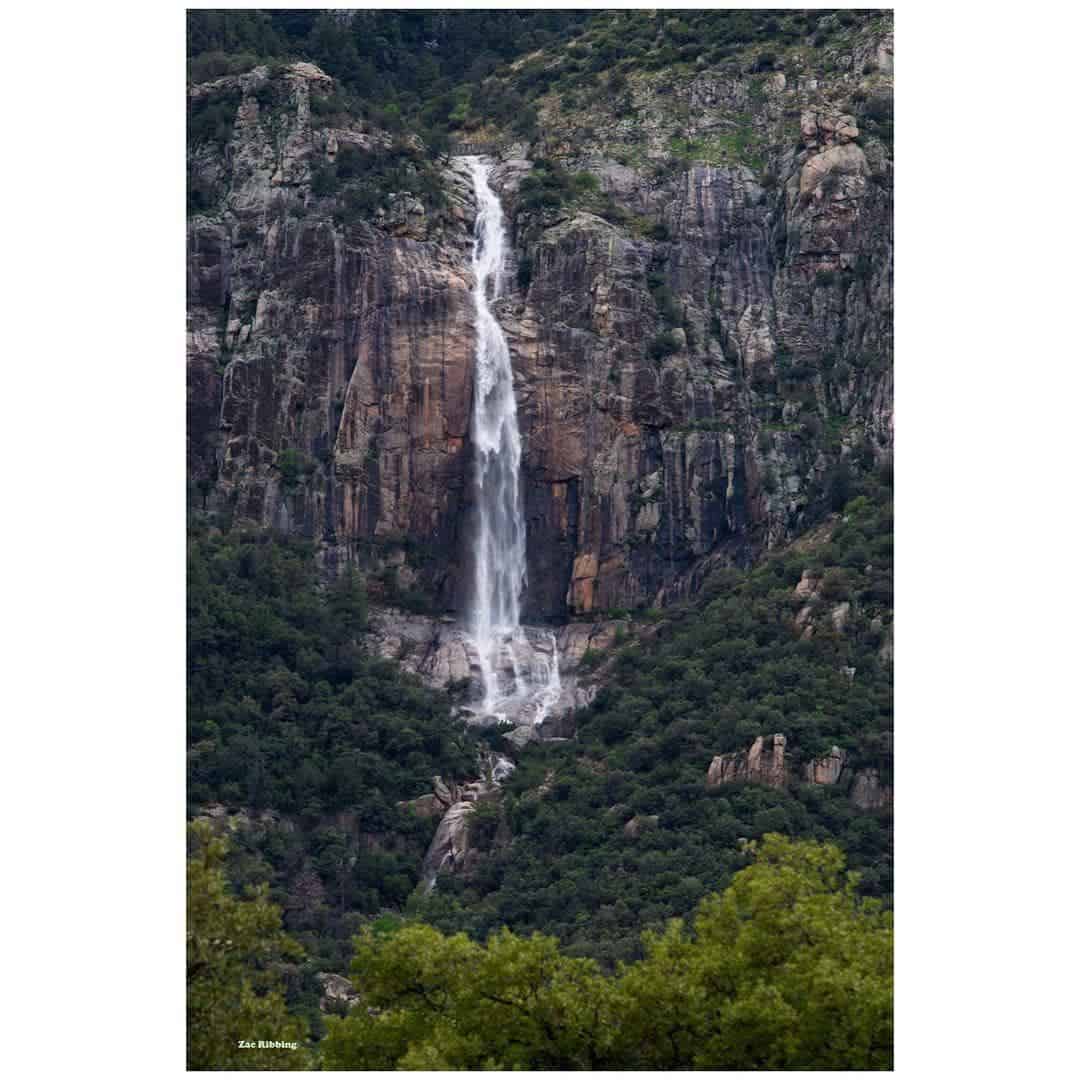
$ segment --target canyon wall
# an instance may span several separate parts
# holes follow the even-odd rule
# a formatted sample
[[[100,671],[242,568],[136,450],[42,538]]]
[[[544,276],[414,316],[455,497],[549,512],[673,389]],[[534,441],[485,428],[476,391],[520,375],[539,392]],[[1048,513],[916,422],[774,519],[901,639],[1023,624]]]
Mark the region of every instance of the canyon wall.
[[[711,562],[744,563],[813,524],[850,472],[884,466],[892,447],[892,194],[890,137],[860,128],[859,110],[891,93],[891,34],[867,31],[849,51],[800,70],[634,74],[620,94],[578,111],[551,94],[540,111],[540,137],[530,145],[501,143],[493,179],[512,224],[515,257],[497,313],[510,343],[524,447],[529,580],[526,617],[554,619],[660,605],[691,590]],[[470,253],[473,206],[467,176],[451,159],[428,156],[418,143],[319,107],[334,87],[313,65],[296,64],[194,86],[188,93],[236,106],[225,140],[195,145],[189,155],[189,183],[206,195],[188,217],[189,474],[193,501],[230,518],[307,537],[317,543],[329,568],[355,558],[372,570],[375,590],[428,599],[439,611],[461,608],[467,564],[473,346]],[[351,153],[403,161],[416,180],[386,189],[362,212],[326,179]],[[546,203],[530,198],[530,176],[561,170],[589,181]]]

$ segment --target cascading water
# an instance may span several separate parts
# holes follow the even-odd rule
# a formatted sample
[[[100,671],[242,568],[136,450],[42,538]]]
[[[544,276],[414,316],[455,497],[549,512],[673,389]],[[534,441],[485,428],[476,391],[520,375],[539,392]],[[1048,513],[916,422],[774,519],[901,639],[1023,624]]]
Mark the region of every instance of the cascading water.
[[[536,724],[546,716],[560,694],[558,653],[553,635],[546,633],[544,650],[535,649],[520,625],[520,600],[526,584],[526,532],[520,483],[521,445],[508,344],[490,305],[501,295],[505,252],[502,205],[488,183],[490,165],[477,157],[467,157],[478,206],[472,262],[475,276],[476,344],[472,433],[474,451],[477,518],[473,563],[474,577],[469,627],[478,657],[484,695],[481,712],[505,722],[526,714]]]

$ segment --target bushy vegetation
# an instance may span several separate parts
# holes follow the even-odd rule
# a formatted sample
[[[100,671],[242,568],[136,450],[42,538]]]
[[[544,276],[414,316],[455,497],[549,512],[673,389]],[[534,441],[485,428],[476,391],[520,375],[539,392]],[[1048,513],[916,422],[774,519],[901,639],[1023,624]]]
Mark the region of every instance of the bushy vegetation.
[[[312,192],[319,197],[339,196],[341,205],[340,218],[347,223],[370,219],[392,193],[407,192],[420,200],[428,211],[445,208],[447,201],[438,173],[432,166],[428,157],[406,139],[398,138],[388,147],[366,149],[353,145],[342,145],[333,164],[324,165],[313,175]]]
[[[434,826],[395,805],[430,790],[433,774],[462,779],[475,775],[476,743],[451,717],[449,700],[407,676],[393,663],[373,658],[365,649],[366,593],[360,577],[346,573],[329,589],[319,589],[311,547],[255,534],[216,535],[197,527],[189,539],[188,590],[188,648],[189,800],[194,811],[215,803],[251,816],[236,832],[230,860],[231,879],[240,886],[269,880],[275,898],[285,909],[286,926],[317,955],[342,961],[345,940],[362,914],[402,905],[417,882],[420,863]]]
[[[361,934],[352,968],[363,998],[344,1019],[330,1019],[323,1047],[325,1066],[335,1069],[552,1069],[889,1069],[892,1063],[892,921],[877,902],[861,900],[843,874],[843,858],[836,847],[795,842],[769,834],[760,843],[754,864],[738,873],[723,895],[702,899],[689,926],[677,920],[644,939],[644,958],[608,976],[593,961],[567,956],[548,935],[524,938],[503,930],[481,945],[461,934],[447,938],[425,925],[390,926]]]
[[[186,952],[187,1004],[187,1063],[188,1069],[311,1068],[312,1060],[306,1046],[307,1024],[297,1013],[295,999],[292,1012],[286,1006],[286,972],[295,972],[304,954],[297,943],[281,932],[280,910],[268,901],[266,885],[251,890],[244,900],[231,892],[224,871],[227,844],[201,822],[191,828],[192,851],[187,868]],[[286,1052],[238,1047],[239,1038],[298,1043],[296,1050]]]
[[[221,148],[229,141],[241,96],[238,88],[230,87],[205,94],[188,102],[187,137],[190,146],[209,144]]]
[[[892,670],[878,655],[891,619],[892,515],[888,476],[871,477],[858,483],[847,474],[849,499],[827,542],[809,552],[793,551],[766,560],[752,571],[714,571],[699,602],[667,614],[653,636],[632,642],[618,653],[593,706],[581,716],[577,738],[572,743],[531,745],[522,752],[505,800],[512,841],[492,848],[469,878],[441,878],[436,893],[410,910],[446,931],[465,930],[480,938],[504,924],[520,934],[539,930],[556,935],[573,955],[589,955],[609,963],[638,956],[640,930],[689,913],[704,893],[724,886],[747,861],[745,842],[772,831],[838,842],[861,873],[864,892],[887,898],[892,889],[889,815],[866,814],[852,806],[846,786],[857,767],[877,767],[886,783],[892,780]],[[797,781],[786,792],[756,785],[705,786],[705,775],[713,755],[746,748],[757,735],[786,734]],[[799,784],[798,766],[836,744],[848,753],[848,779],[834,788]],[[804,603],[793,592],[806,568],[822,578],[813,636],[805,640],[792,623]],[[657,827],[629,837],[624,830],[631,817],[657,815]],[[843,633],[834,630],[828,616],[835,604],[852,605]]]
[[[859,27],[888,15],[882,11],[863,10],[847,12],[780,10],[683,10],[659,11],[619,9],[594,12],[584,24],[565,27],[568,43],[562,50],[517,64],[513,70],[500,68],[483,84],[482,109],[473,107],[472,121],[501,121],[489,113],[493,102],[500,113],[504,100],[518,110],[550,92],[558,93],[563,109],[582,109],[595,100],[619,98],[629,90],[629,73],[665,70],[686,71],[732,63],[754,72],[768,72],[779,66],[781,49],[796,45],[828,46]],[[691,157],[758,161],[747,132],[739,132],[728,146],[686,147]]]
[[[392,130],[407,126],[432,146],[444,147],[447,131],[469,117],[470,89],[506,63],[537,49],[562,41],[593,18],[588,11],[521,10],[461,11],[363,10],[347,14],[315,10],[189,11],[187,42],[190,80],[200,81],[247,69],[275,57],[312,60],[338,81],[342,91],[356,100],[363,112]],[[500,94],[481,106],[483,116],[526,135],[536,116],[521,92]]]
[[[721,64],[750,50],[750,67],[761,72],[776,67],[778,50],[797,43],[824,46],[885,13],[877,11],[687,10],[652,12],[644,10],[431,10],[364,10],[348,13],[285,9],[266,11],[188,11],[189,78],[196,83],[285,58],[314,61],[338,81],[340,98],[390,130],[414,130],[433,148],[446,149],[448,133],[493,125],[519,137],[535,138],[538,98],[554,90],[570,105],[595,92],[616,98],[628,90],[627,72]],[[521,58],[542,49],[547,53],[520,63]]]
[[[519,191],[520,207],[526,210],[549,208],[558,208],[598,191],[599,183],[595,176],[586,172],[571,174],[557,162],[538,158],[529,174],[522,179]]]

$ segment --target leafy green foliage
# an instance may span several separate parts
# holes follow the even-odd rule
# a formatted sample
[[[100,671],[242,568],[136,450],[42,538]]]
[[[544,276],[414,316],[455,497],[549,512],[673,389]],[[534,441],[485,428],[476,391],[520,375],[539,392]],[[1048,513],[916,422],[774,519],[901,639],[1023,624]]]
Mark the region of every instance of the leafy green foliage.
[[[648,351],[649,358],[655,362],[678,352],[680,348],[679,340],[673,331],[667,330],[657,335],[649,342]]]
[[[449,700],[402,673],[394,663],[371,658],[365,650],[366,592],[360,575],[346,571],[327,589],[319,589],[311,547],[253,534],[216,535],[196,528],[189,540],[188,591],[189,799],[194,808],[216,803],[251,814],[250,825],[236,832],[229,867],[234,883],[271,882],[274,898],[284,906],[287,929],[297,932],[309,949],[331,957],[354,927],[357,914],[402,905],[417,881],[420,863],[434,827],[396,805],[429,790],[434,773],[465,780],[475,771],[475,740],[451,718]]]
[[[891,841],[888,817],[868,815],[852,805],[847,787],[858,767],[875,767],[891,782],[891,667],[877,656],[891,617],[892,517],[889,488],[873,477],[857,484],[829,540],[810,552],[791,551],[768,559],[749,572],[722,569],[707,579],[701,601],[667,613],[654,638],[623,647],[572,743],[529,745],[522,751],[505,798],[513,842],[488,854],[468,878],[446,877],[431,898],[412,901],[415,915],[445,930],[465,930],[479,938],[504,924],[520,934],[538,930],[556,935],[575,955],[590,955],[607,964],[637,956],[639,930],[688,913],[705,892],[722,887],[745,863],[744,841],[774,831],[839,843],[862,874],[862,890],[877,897],[891,894]],[[704,778],[713,755],[747,748],[755,737],[784,732],[796,777],[801,764],[839,745],[849,756],[848,778],[833,788],[795,783],[786,791],[750,784],[707,788]],[[812,601],[816,632],[804,640],[792,620],[804,603],[793,592],[807,567],[823,576],[822,597]],[[631,816],[656,814],[659,827],[634,839],[623,828]],[[828,614],[842,600],[852,604],[843,633],[834,630]]]
[[[253,890],[246,900],[231,895],[223,868],[227,845],[203,822],[190,828],[195,850],[188,863],[187,904],[187,1064],[189,1069],[309,1069],[312,1060],[305,1047],[307,1031],[303,1021],[286,1011],[281,965],[302,959],[302,949],[281,931],[279,909],[268,902],[266,886]],[[237,1046],[240,1039],[299,1043],[297,1050],[245,1049]]]
[[[222,148],[231,138],[232,129],[241,96],[238,88],[232,87],[205,94],[188,102],[187,138],[190,145],[210,144]]]
[[[395,131],[404,121],[432,147],[444,141],[448,128],[469,121],[469,96],[463,89],[478,85],[498,67],[526,53],[559,42],[589,21],[593,14],[585,11],[506,10],[463,11],[360,10],[343,19],[336,13],[315,10],[221,11],[192,10],[187,13],[189,78],[196,82],[252,67],[268,58],[287,57],[314,61],[337,81],[344,93],[355,98],[378,125]],[[537,114],[521,91],[474,95],[483,103],[480,119],[492,119],[528,136],[533,132]]]
[[[868,132],[878,137],[890,147],[893,141],[893,102],[892,95],[887,93],[877,93],[867,99],[858,116],[859,122]]]
[[[606,976],[595,962],[561,953],[553,937],[521,938],[503,929],[481,945],[460,934],[448,938],[425,925],[407,925],[384,934],[369,928],[358,938],[353,970],[364,999],[345,1019],[329,1020],[324,1063],[334,1069],[782,1069],[787,1068],[890,1069],[892,1057],[892,921],[876,901],[860,900],[842,875],[843,857],[835,846],[795,842],[771,833],[762,840],[754,864],[738,873],[724,894],[699,903],[691,928],[673,920],[662,932],[645,936],[643,959]]]
[[[559,163],[545,159],[538,159],[530,172],[521,182],[519,194],[521,208],[527,210],[558,208],[571,203],[583,196],[595,193],[600,186],[596,177],[586,172],[571,174]]]

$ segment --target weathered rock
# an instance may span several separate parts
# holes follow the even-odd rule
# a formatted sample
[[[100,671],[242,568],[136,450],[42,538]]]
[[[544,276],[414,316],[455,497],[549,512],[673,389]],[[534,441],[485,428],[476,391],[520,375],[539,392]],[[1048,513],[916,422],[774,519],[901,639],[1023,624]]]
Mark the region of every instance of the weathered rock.
[[[468,836],[468,816],[479,801],[497,796],[498,788],[490,784],[479,782],[467,786],[462,792],[462,799],[449,807],[441,820],[423,861],[422,876],[429,889],[433,886],[438,874],[462,869],[466,864],[466,858],[470,850]]]
[[[423,861],[422,876],[428,890],[433,888],[439,873],[467,871],[471,863],[470,858],[473,853],[469,845],[468,828],[468,816],[478,802],[499,798],[501,784],[515,769],[514,763],[504,755],[488,751],[479,762],[481,778],[460,786],[447,784],[441,777],[434,777],[434,797],[445,807],[445,811]]]
[[[874,811],[883,809],[891,804],[893,796],[891,787],[882,784],[877,769],[871,768],[861,769],[856,773],[850,796],[854,805],[863,810]]]
[[[856,88],[888,93],[892,35],[877,29],[854,40],[844,72],[786,69],[753,86],[751,76],[711,70],[632,79],[619,109],[565,113],[552,94],[539,111],[545,151],[573,170],[591,171],[621,213],[604,216],[580,205],[533,212],[517,199],[526,148],[513,147],[493,175],[513,227],[513,259],[532,273],[507,272],[507,293],[495,307],[511,348],[523,440],[530,620],[668,603],[694,590],[705,564],[742,563],[798,533],[813,517],[829,468],[858,442],[877,458],[892,446],[891,311],[892,249],[891,149],[853,123],[851,97]],[[312,125],[311,99],[331,84],[313,64],[298,64],[278,78],[282,103],[263,108],[268,68],[191,89],[192,98],[227,90],[240,95],[229,145],[193,149],[188,166],[194,182],[220,194],[214,206],[188,219],[189,476],[209,510],[310,538],[319,543],[328,572],[362,552],[373,573],[433,596],[445,610],[462,610],[468,593],[472,462],[469,438],[474,337],[470,263],[472,195],[459,165],[438,165],[450,206],[425,205],[416,192],[386,192],[378,216],[344,224],[340,197],[314,195],[311,179],[349,145],[385,152],[392,140],[358,122],[330,130]],[[432,661],[444,683],[468,677],[466,655],[451,648]],[[676,130],[706,148],[689,166],[670,154]],[[676,326],[657,303],[656,281],[665,283],[679,312]],[[744,123],[754,157],[730,153],[732,132]],[[648,347],[664,331],[676,350],[656,360]],[[823,419],[843,428],[838,444],[820,434]]]
[[[835,785],[839,780],[846,761],[846,753],[838,747],[833,746],[828,754],[821,758],[810,760],[804,767],[804,778],[809,783],[824,785]]]
[[[538,726],[534,724],[524,724],[516,727],[511,731],[505,735],[505,738],[515,746],[520,748],[529,743],[539,741],[541,736]]]
[[[786,737],[781,734],[773,734],[767,744],[764,736],[758,736],[748,750],[728,753],[714,757],[708,769],[707,784],[711,786],[741,782],[757,783],[776,788],[782,788],[788,783],[788,774],[785,759]]]
[[[361,998],[350,981],[344,976],[334,973],[318,972],[316,978],[322,988],[322,993],[319,1003],[320,1010],[324,1012],[343,1007],[347,1009],[354,1005]]]

